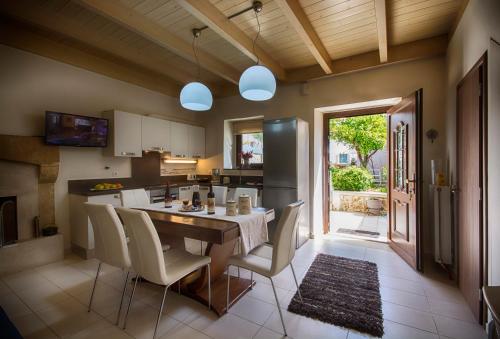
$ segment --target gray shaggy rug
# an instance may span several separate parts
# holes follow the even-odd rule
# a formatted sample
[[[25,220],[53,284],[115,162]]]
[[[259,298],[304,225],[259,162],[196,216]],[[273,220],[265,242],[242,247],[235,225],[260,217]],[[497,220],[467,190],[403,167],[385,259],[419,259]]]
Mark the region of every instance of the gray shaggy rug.
[[[377,264],[370,262],[323,254],[318,254],[304,278],[300,286],[300,291],[303,298],[303,304],[296,292],[287,309],[291,312],[328,323],[349,328],[375,336],[380,337],[384,335],[382,308],[379,285]]]

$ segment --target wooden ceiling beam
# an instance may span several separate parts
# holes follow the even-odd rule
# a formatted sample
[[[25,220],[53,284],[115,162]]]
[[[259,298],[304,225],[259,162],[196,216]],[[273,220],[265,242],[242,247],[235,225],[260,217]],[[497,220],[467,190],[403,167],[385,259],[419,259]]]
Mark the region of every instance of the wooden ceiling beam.
[[[333,70],[330,56],[318,35],[314,29],[306,14],[298,1],[299,0],[275,0],[281,9],[283,13],[290,23],[294,28],[316,60],[326,74],[331,74]]]
[[[192,45],[181,38],[175,35],[154,21],[115,0],[78,0],[76,1],[89,9],[104,16],[137,33],[147,39],[191,61],[195,62],[196,58],[193,51]],[[240,72],[229,65],[219,60],[210,54],[198,49],[196,53],[200,62],[200,66],[234,84],[238,84]]]
[[[387,27],[387,19],[386,0],[375,0],[375,11],[377,27],[378,41],[380,60],[381,63],[384,63],[388,61],[388,50]]]
[[[79,43],[75,41],[69,42],[69,38],[61,36],[57,37],[54,33],[48,34],[32,26],[24,24],[6,17],[0,16],[0,43],[12,47],[32,53],[81,68],[115,79],[130,83],[145,88],[174,97],[178,96],[181,88],[180,84],[165,76],[148,70],[125,60],[114,57],[102,51],[95,50],[90,46],[74,47]]]
[[[435,37],[416,41],[394,46],[388,47],[388,61],[382,64],[378,51],[374,51],[344,58],[332,61],[333,69],[332,75],[337,75],[364,70],[394,63],[445,55],[447,47],[447,34]],[[301,82],[326,77],[322,69],[319,65],[315,65],[296,69],[288,70],[287,77],[287,82]]]
[[[192,0],[176,0],[180,5],[190,13],[204,23],[219,35],[230,43],[243,53],[254,61],[260,60],[265,65],[273,72],[278,79],[282,80],[286,80],[286,73],[279,63],[275,60],[264,50],[255,43],[255,53],[254,48],[253,40],[249,37],[235,24],[231,21],[216,7],[208,1]]]

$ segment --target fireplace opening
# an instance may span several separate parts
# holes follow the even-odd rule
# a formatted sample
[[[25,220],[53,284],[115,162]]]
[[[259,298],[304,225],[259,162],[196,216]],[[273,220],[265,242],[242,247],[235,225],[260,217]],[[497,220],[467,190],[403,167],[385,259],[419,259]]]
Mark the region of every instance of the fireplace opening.
[[[8,196],[6,197],[0,197],[0,247],[11,244],[15,243],[18,239],[17,211],[17,198],[14,196]]]

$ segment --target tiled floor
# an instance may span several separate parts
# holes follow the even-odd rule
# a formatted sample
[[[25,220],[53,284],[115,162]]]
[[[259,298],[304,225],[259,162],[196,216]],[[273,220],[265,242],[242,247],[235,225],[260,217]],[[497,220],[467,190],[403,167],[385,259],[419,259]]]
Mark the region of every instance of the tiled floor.
[[[330,211],[330,220],[331,232],[334,237],[336,233],[339,233],[339,229],[345,229],[354,231],[358,230],[359,231],[378,232],[380,236],[364,235],[361,232],[354,235],[340,231],[340,235],[344,237],[350,237],[350,236],[369,239],[374,238],[380,241],[387,241],[388,224],[388,220],[386,215],[377,216],[364,213],[340,211]]]
[[[26,338],[151,338],[157,311],[159,307],[161,288],[142,283],[138,289],[125,332],[114,325],[118,307],[120,289],[123,283],[124,275],[121,271],[105,265],[97,287],[92,312],[88,313],[86,307],[97,262],[93,260],[84,261],[75,257],[69,257],[64,261],[4,277],[0,281],[0,303]],[[444,338],[473,339],[485,337],[485,332],[476,324],[459,291],[446,280],[431,271],[425,276],[416,273],[384,244],[357,240],[315,240],[307,243],[298,251],[294,260],[298,275],[302,278],[315,256],[319,252],[373,261],[378,264],[382,295],[385,333],[385,338]],[[257,338],[261,339],[282,338],[282,329],[277,308],[269,281],[259,275],[254,275],[257,281],[255,288],[230,309],[230,313],[220,318],[198,303],[174,293],[169,293],[159,330],[160,338],[185,339],[220,338]],[[295,339],[310,338],[368,338],[363,334],[287,312],[286,308],[295,291],[291,271],[287,269],[276,278],[277,291],[290,337]]]

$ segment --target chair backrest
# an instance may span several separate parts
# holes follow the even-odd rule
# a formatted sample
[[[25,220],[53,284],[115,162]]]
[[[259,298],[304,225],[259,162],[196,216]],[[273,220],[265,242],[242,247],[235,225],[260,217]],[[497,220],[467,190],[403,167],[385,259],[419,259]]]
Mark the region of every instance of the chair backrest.
[[[252,207],[257,207],[258,188],[251,188],[237,187],[235,191],[234,195],[234,199],[237,203],[238,202],[239,196],[243,194],[249,195],[251,199],[252,203]]]
[[[297,202],[293,203],[284,208],[277,227],[274,239],[271,273],[274,275],[282,271],[285,267],[289,265],[294,256],[296,247],[296,232],[304,202],[302,200]]]
[[[137,207],[146,206],[150,205],[150,200],[145,190],[146,189],[134,189],[130,190],[124,190],[120,191],[120,195],[121,203],[122,207]]]
[[[129,237],[129,241],[128,245],[132,267],[135,272],[145,279],[157,284],[165,285],[167,278],[164,259],[160,240],[157,232],[148,214],[143,211],[125,208],[118,208],[116,209],[122,220]]]
[[[215,203],[216,205],[220,205],[222,206],[226,204],[228,188],[224,186],[213,186],[213,190],[215,195]]]
[[[95,253],[96,258],[105,263],[116,267],[127,268],[131,265],[125,233],[121,222],[113,206],[109,204],[88,203],[83,204],[91,222],[94,235]]]

